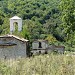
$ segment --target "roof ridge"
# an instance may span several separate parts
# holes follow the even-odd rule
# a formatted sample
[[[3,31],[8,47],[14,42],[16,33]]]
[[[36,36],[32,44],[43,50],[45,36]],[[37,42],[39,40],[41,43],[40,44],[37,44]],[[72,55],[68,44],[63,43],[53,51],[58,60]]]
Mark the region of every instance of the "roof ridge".
[[[25,42],[29,41],[29,40],[22,38],[19,37],[14,35],[6,34],[8,35],[0,36],[1,37],[13,37],[17,39],[23,41],[27,41]]]

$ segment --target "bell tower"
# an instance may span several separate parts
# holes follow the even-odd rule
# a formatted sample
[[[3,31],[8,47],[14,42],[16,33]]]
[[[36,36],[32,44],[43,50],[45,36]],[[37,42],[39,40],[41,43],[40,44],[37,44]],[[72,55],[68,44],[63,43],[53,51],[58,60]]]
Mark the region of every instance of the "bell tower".
[[[14,32],[15,30],[14,22],[15,23],[19,24],[18,25],[18,31],[21,31],[22,29],[22,19],[17,16],[13,16],[15,17],[10,18],[10,33]]]

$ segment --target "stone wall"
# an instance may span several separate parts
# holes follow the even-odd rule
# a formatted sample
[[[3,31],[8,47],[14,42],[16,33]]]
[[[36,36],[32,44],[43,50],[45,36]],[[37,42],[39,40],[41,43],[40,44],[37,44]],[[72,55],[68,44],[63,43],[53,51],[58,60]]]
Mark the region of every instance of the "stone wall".
[[[0,58],[9,59],[9,58],[19,58],[19,57],[26,57],[26,42],[19,41],[18,39],[15,39],[15,38],[0,38]],[[5,43],[6,44],[6,43],[15,43],[16,45],[7,45],[5,46],[5,45],[3,45]],[[1,45],[2,44],[2,45]]]
[[[33,53],[33,55],[39,54],[42,53],[40,54],[50,53],[54,51],[55,52],[62,54],[64,53],[65,47],[64,46],[60,46],[50,45],[47,47],[45,48],[47,49],[41,49],[37,48],[32,50],[31,53]],[[36,47],[36,46],[35,45],[35,47]]]
[[[48,47],[48,52],[54,51],[58,51],[57,52],[62,54],[63,52],[64,54],[65,48],[64,46],[60,46],[50,45]]]
[[[40,44],[41,42],[41,48],[39,48],[39,42],[40,41],[34,41],[32,44],[32,49],[35,50],[33,49],[39,50],[39,49],[43,50],[47,48],[48,46],[48,45],[45,41],[41,41]]]

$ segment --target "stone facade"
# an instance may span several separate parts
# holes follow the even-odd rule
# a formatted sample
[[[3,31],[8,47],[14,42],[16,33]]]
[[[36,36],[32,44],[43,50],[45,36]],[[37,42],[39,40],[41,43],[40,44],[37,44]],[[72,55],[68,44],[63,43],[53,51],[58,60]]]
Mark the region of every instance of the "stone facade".
[[[43,53],[45,53],[46,49],[47,51],[48,46],[48,42],[45,40],[37,40],[33,42],[32,45],[32,51],[30,51],[34,54]]]
[[[35,40],[37,41],[33,41],[32,46],[32,51],[31,51],[34,55],[37,54],[43,53],[41,54],[48,53],[54,51],[55,51],[62,54],[64,53],[65,47],[63,46],[58,46],[52,45],[48,45],[48,42],[45,40]]]
[[[48,52],[55,51],[61,54],[63,54],[65,49],[65,47],[64,46],[60,46],[50,45],[48,47],[48,51],[47,49]]]
[[[13,58],[26,57],[28,55],[26,54],[27,50],[28,40],[24,39],[22,39],[13,35],[6,35],[4,36],[0,36],[0,58],[7,59]]]

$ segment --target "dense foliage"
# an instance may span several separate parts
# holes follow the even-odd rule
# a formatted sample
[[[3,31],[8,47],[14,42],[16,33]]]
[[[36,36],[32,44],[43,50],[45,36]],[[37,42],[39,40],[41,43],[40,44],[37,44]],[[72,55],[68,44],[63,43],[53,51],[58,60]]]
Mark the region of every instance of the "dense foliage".
[[[24,35],[32,39],[39,39],[37,38],[41,39],[40,38],[44,39],[47,35],[48,33],[48,35],[51,34],[53,35],[54,34],[54,35],[58,33],[55,33],[56,32],[56,28],[58,27],[60,23],[59,21],[60,19],[59,20],[59,15],[58,2],[59,4],[60,0],[50,0],[52,1],[46,0],[31,0],[33,1],[29,0],[20,0],[22,1],[18,0],[9,0],[5,1],[7,0],[2,1],[4,0],[0,1],[0,7],[1,11],[0,12],[0,22],[1,28],[0,33],[3,34],[9,33],[9,21],[8,19],[13,16],[16,15],[22,18],[23,20],[23,28],[25,31],[25,28],[27,32],[24,33],[24,31],[23,32]]]
[[[60,3],[60,8],[62,12],[61,16],[62,18],[62,23],[61,27],[63,28],[62,31],[64,35],[66,42],[69,46],[70,47],[74,48],[75,44],[75,1],[73,0],[62,0]]]
[[[0,32],[1,36],[3,34],[11,33],[9,31],[9,18],[10,18],[16,15],[22,18],[23,20],[23,30],[20,32],[19,33],[16,28],[16,31],[12,34],[18,35],[30,40],[31,42],[34,39],[47,39],[50,43],[52,42],[53,44],[58,43],[62,43],[64,42],[66,46],[70,47],[74,47],[75,42],[74,38],[75,40],[75,26],[74,28],[75,22],[74,23],[75,17],[75,4],[74,0],[0,0]]]

